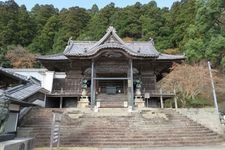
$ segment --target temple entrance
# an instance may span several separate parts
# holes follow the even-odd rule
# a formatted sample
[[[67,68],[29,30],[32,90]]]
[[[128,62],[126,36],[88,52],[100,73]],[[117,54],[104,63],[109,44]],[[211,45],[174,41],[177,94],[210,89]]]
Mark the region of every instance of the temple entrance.
[[[134,103],[133,84],[133,64],[132,60],[123,50],[119,48],[115,48],[114,50],[110,49],[102,49],[99,54],[96,58],[92,60],[90,70],[86,69],[83,74],[89,74],[91,78],[90,96],[91,98],[91,107],[94,108],[97,104],[97,107],[102,107],[104,103],[108,105],[107,107],[127,107],[128,105],[132,108]]]
[[[114,95],[119,94],[126,94],[127,92],[127,85],[126,80],[101,80],[97,81],[97,93],[100,94]]]
[[[122,108],[127,107],[128,96],[127,95],[127,79],[120,78],[116,79],[116,78],[107,80],[103,78],[102,78],[96,81],[96,101],[100,106],[102,108]]]

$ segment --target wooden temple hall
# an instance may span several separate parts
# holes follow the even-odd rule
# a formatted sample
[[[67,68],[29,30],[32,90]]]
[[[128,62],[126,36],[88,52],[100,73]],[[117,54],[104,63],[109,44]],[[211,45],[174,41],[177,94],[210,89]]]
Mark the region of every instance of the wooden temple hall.
[[[126,107],[130,108],[139,107],[160,107],[160,91],[156,91],[156,84],[162,77],[162,73],[168,72],[173,62],[180,62],[185,59],[183,55],[174,55],[162,54],[155,49],[153,40],[145,42],[125,42],[118,36],[115,29],[110,26],[107,30],[106,34],[98,41],[73,41],[70,39],[63,53],[59,54],[44,56],[40,56],[38,59],[42,65],[52,72],[65,73],[64,76],[54,77],[52,85],[52,91],[47,96],[46,103],[46,107],[54,107],[58,108],[73,107],[88,107],[92,108],[101,107]],[[163,97],[170,97],[174,94],[164,94]]]

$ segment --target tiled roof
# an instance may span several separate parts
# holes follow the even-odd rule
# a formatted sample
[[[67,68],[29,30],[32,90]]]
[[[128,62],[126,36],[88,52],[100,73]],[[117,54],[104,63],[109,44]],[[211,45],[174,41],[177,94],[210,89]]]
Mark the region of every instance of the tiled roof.
[[[5,96],[12,98],[18,101],[18,102],[21,101],[21,102],[27,98],[38,92],[47,93],[47,90],[43,89],[40,84],[40,81],[35,78],[31,77],[28,78],[25,76],[15,73],[14,72],[4,68],[0,68],[0,73],[2,73],[15,79],[16,79],[24,81],[23,83],[19,85],[8,89],[4,91],[3,92]]]
[[[68,58],[61,53],[58,54],[50,55],[38,56],[37,59],[42,60],[67,60]]]
[[[21,80],[27,82],[28,80],[29,79],[25,76],[18,74],[14,72],[1,67],[0,68],[0,72],[4,74],[6,74],[11,77],[15,79]]]
[[[149,42],[139,42],[125,43],[125,45],[123,45],[116,43],[105,43],[95,47],[92,46],[94,45],[93,43],[91,47],[89,43],[87,44],[82,43],[82,44],[76,42],[67,47],[64,53],[67,56],[91,56],[97,53],[99,50],[108,48],[113,49],[122,49],[129,54],[133,56],[150,57],[157,57],[159,53],[155,50],[154,46]]]
[[[156,60],[184,60],[185,58],[185,56],[183,55],[174,55],[164,54],[160,53]],[[61,57],[59,54],[58,56],[53,59],[55,60],[59,60],[60,56]],[[65,56],[63,54],[60,55]],[[77,54],[78,56],[81,54]],[[64,59],[66,60],[69,58]],[[144,55],[143,57],[145,57]]]
[[[22,84],[18,86],[11,88],[5,91],[6,95],[10,95],[9,96],[21,101],[38,92],[43,88],[39,85],[31,83],[26,83],[28,84]]]
[[[133,56],[148,57],[158,57],[159,53],[155,48],[153,42],[149,41],[150,42],[136,42],[126,43],[117,35],[115,30],[113,27],[109,27],[108,31],[107,32],[103,37],[102,39],[101,39],[97,42],[85,42],[71,41],[71,39],[68,43],[68,45],[65,50],[64,53],[65,56],[91,56],[97,53],[99,50],[108,48],[115,49],[121,49]]]
[[[0,94],[0,99],[7,100],[8,100],[13,103],[16,104],[18,104],[23,107],[36,106],[38,105],[34,104],[33,104],[29,102],[26,102],[18,100],[10,96],[11,95],[2,94],[1,96]]]

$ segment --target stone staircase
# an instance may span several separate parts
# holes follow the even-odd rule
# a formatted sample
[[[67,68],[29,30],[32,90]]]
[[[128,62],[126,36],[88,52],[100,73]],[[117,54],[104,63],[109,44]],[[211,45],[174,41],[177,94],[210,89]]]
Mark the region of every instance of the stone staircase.
[[[128,98],[127,95],[123,94],[108,95],[106,94],[101,94],[97,95],[97,102],[100,102],[100,107],[103,108],[124,108],[124,102],[127,102]]]
[[[125,148],[143,148],[161,146],[207,145],[220,143],[224,140],[221,136],[181,115],[172,109],[164,109],[144,110],[140,112],[133,112],[131,113],[125,112],[125,109],[111,109],[107,110],[105,107],[102,111],[100,107],[100,112],[96,113],[91,112],[71,111],[64,109],[63,121],[61,129],[61,146],[70,147],[96,147]],[[37,147],[44,147],[49,146],[50,138],[51,118],[52,120],[51,113],[52,109],[40,108],[33,108],[31,112],[22,121],[19,129],[19,133],[25,133],[24,130],[36,138],[35,143]],[[70,114],[77,115],[80,117],[71,118]],[[110,115],[102,115],[104,114],[112,114]],[[20,136],[26,136],[21,134]]]

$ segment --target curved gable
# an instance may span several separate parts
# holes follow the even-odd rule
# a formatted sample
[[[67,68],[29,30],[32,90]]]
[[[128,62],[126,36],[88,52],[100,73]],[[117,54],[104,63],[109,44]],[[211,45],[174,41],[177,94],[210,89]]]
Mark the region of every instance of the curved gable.
[[[138,42],[126,43],[116,34],[116,30],[112,27],[110,26],[107,31],[107,32],[99,41],[95,42],[76,42],[69,40],[68,45],[65,50],[64,53],[65,56],[77,56],[82,57],[82,56],[86,57],[89,56],[93,56],[103,49],[120,49],[127,53],[128,55],[138,57],[151,57],[155,58],[159,56],[159,53],[155,48],[152,42]]]

